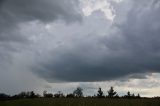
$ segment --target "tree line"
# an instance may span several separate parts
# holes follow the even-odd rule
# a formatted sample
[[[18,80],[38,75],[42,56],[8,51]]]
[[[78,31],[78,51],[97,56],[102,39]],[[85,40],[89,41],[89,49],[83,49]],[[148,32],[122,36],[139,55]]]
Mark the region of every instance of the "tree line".
[[[4,93],[0,93],[0,100],[16,99],[29,98],[141,98],[140,95],[140,94],[135,95],[134,92],[132,95],[129,91],[125,94],[127,95],[121,96],[120,97],[116,91],[115,91],[113,87],[109,87],[111,88],[106,92],[109,94],[105,95],[101,88],[98,88],[97,92],[98,93],[93,96],[84,96],[83,91],[84,90],[80,87],[77,87],[72,93],[65,95],[60,91],[58,91],[58,92],[54,94],[50,93],[47,93],[47,91],[43,91],[43,96],[42,96],[38,94],[34,93],[34,91],[22,92],[18,94],[11,96]]]

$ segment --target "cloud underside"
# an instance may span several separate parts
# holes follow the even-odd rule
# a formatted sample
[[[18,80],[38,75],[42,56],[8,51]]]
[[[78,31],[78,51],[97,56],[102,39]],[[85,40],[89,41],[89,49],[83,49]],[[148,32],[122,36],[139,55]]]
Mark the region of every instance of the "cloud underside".
[[[4,60],[0,62],[6,70],[10,70],[13,66],[16,69],[24,69],[18,66],[24,66],[26,71],[27,69],[36,75],[50,82],[61,81],[77,82],[78,81],[101,81],[112,80],[129,76],[132,78],[145,78],[146,74],[149,73],[160,72],[160,17],[159,13],[160,9],[160,2],[157,0],[146,1],[146,0],[137,1],[129,0],[130,1],[124,0],[121,2],[108,1],[112,7],[107,9],[114,9],[115,15],[113,22],[105,18],[106,17],[103,11],[97,10],[88,16],[84,16],[80,10],[80,2],[72,0],[70,2],[62,0],[31,0],[33,1],[23,0],[5,1],[1,0],[0,3],[0,25],[0,58]]]
[[[39,21],[44,23],[48,23],[59,19],[64,20],[68,23],[71,22],[79,20],[80,21],[81,19],[79,11],[77,11],[78,9],[78,1],[76,0],[71,0],[70,2],[61,0],[34,0],[30,1],[26,0],[16,0],[12,1],[8,0],[1,0],[0,3],[0,14],[1,12],[0,18],[1,30],[0,28],[1,33],[0,34],[0,40],[3,41],[14,41],[18,42],[27,40],[27,38],[25,38],[21,35],[17,35],[18,24],[26,22],[35,21]]]

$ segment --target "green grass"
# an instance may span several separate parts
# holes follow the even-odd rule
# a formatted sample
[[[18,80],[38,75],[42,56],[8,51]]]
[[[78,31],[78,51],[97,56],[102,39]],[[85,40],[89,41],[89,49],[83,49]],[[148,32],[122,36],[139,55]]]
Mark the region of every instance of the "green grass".
[[[59,99],[49,98],[39,98],[37,99],[26,99],[14,100],[4,101],[0,101],[0,106],[160,106],[160,99],[104,99],[106,98],[102,99],[96,99],[86,98],[76,99],[66,98],[62,99],[64,98]]]

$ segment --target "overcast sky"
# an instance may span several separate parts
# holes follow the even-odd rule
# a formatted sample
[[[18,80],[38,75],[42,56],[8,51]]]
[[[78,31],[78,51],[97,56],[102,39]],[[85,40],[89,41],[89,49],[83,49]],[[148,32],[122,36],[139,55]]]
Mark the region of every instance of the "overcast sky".
[[[6,92],[4,93],[14,94],[21,91],[33,90],[37,92],[41,92],[46,89],[50,92],[56,92],[60,90],[64,91],[66,93],[72,92],[77,86],[81,86],[86,94],[91,94],[96,93],[98,87],[102,87],[106,93],[110,86],[114,86],[116,90],[118,90],[119,94],[124,94],[129,90],[132,92],[139,93],[143,96],[160,96],[160,15],[160,0],[0,0],[0,92]]]

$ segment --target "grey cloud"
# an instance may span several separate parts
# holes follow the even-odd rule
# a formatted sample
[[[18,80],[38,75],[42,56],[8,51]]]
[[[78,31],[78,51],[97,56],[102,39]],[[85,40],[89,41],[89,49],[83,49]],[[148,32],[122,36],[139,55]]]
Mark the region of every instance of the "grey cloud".
[[[0,29],[0,40],[3,41],[7,40],[20,41],[22,38],[22,43],[24,38],[26,40],[28,39],[18,34],[18,27],[19,23],[22,23],[30,21],[35,21],[35,20],[46,23],[61,19],[67,21],[65,22],[70,22],[74,21],[81,20],[81,17],[80,12],[78,6],[79,5],[77,0],[63,1],[65,0],[13,0],[1,0],[0,3]]]
[[[33,35],[26,35],[25,36],[24,32],[21,32],[22,27],[21,24],[27,24],[27,22],[31,22],[38,21],[41,23],[48,23],[53,22],[57,20],[63,20],[67,22],[67,23],[70,22],[78,21],[82,18],[81,17],[78,5],[79,5],[77,0],[64,1],[62,0],[13,0],[0,0],[0,51],[0,58],[7,57],[2,54],[7,54],[8,59],[10,56],[11,55],[18,50],[23,51],[23,49],[29,48],[29,44],[30,46],[33,42],[28,38]],[[25,32],[27,33],[29,34],[29,32]]]
[[[55,0],[51,1],[34,0],[30,1],[23,0],[16,0],[14,1],[4,1],[1,5],[1,11],[0,21],[1,25],[0,41],[1,45],[0,50],[0,58],[4,57],[13,60],[8,55],[14,56],[17,52],[17,51],[9,51],[15,49],[22,51],[17,53],[22,56],[19,63],[19,65],[23,63],[26,70],[30,70],[40,77],[45,79],[50,82],[63,81],[68,81],[72,82],[77,81],[101,81],[117,79],[128,76],[132,78],[145,78],[146,74],[160,71],[160,59],[159,34],[160,25],[159,21],[160,17],[159,13],[160,7],[154,0],[149,2],[145,0],[139,1],[140,2],[130,0],[128,1],[124,1],[119,4],[114,4],[116,12],[116,17],[112,25],[106,18],[102,11],[94,11],[90,17],[83,17],[83,23],[74,23],[71,25],[65,24],[62,22],[56,22],[53,20],[63,19],[69,22],[74,19],[79,20],[79,14],[76,9],[75,5],[71,6],[73,2]],[[44,28],[43,24],[36,24],[39,28],[26,23],[30,21],[34,24],[36,19],[44,23],[49,23],[52,32],[47,32],[47,30],[41,30]],[[29,39],[29,37],[33,37],[35,41],[30,43],[29,45],[22,45],[16,41],[25,41],[25,39]],[[25,25],[32,28],[33,26],[34,31],[30,29],[29,31],[24,27]],[[18,32],[19,27],[23,28],[24,32]],[[16,63],[18,57],[13,59]],[[28,61],[26,61],[26,57],[30,57]],[[25,24],[21,27],[20,22],[21,23]],[[43,6],[47,8],[39,8]],[[123,14],[123,10],[125,10],[125,14]],[[24,36],[29,33],[31,35]]]
[[[13,0],[15,1],[6,0],[1,7],[1,12],[5,15],[9,17],[15,21],[18,20],[16,21],[35,20],[48,21],[52,21],[59,18],[62,18],[66,20],[71,20],[71,21],[79,19],[80,17],[77,11],[75,6],[79,6],[78,5],[77,1],[75,1],[71,0],[70,2],[62,0],[28,0]]]
[[[88,35],[83,38],[76,41],[72,41],[73,48],[71,49],[66,46],[58,49],[56,57],[52,58],[52,52],[51,55],[51,59],[45,62],[41,61],[40,66],[36,71],[40,76],[46,79],[51,82],[57,79],[64,81],[99,81],[110,80],[119,78],[130,75],[133,77],[145,78],[146,73],[153,72],[160,72],[160,52],[159,41],[160,25],[159,21],[160,17],[159,13],[160,7],[159,5],[152,3],[156,0],[149,1],[143,0],[138,2],[133,0],[130,5],[124,5],[127,6],[132,6],[126,11],[128,11],[124,20],[119,22],[123,16],[117,16],[115,22],[117,22],[105,30],[111,30],[109,38],[107,33],[106,36],[100,36],[96,34],[91,35],[96,38],[89,37],[90,35]],[[123,12],[120,8],[125,8],[119,6],[117,12]],[[80,37],[84,35],[79,34]],[[137,73],[140,73],[139,77]],[[122,13],[118,15],[123,15]],[[101,23],[102,27],[104,25]]]
[[[76,21],[81,21],[81,14],[79,8],[79,4],[78,0],[0,0],[0,86],[1,92],[8,92],[12,94],[13,93],[18,92],[24,90],[32,90],[37,88],[37,87],[41,88],[42,87],[40,83],[42,83],[42,85],[47,82],[41,82],[39,78],[35,77],[30,71],[30,64],[32,64],[33,59],[29,58],[30,57],[34,57],[33,53],[32,45],[35,43],[29,38],[33,36],[30,31],[25,31],[28,30],[24,28],[22,24],[27,25],[28,25],[28,23],[40,23],[44,25],[47,24],[58,21],[62,21],[63,24],[73,23]],[[35,29],[38,33],[37,36],[40,36],[38,24],[37,24]],[[32,84],[30,79],[32,79],[33,83]]]

